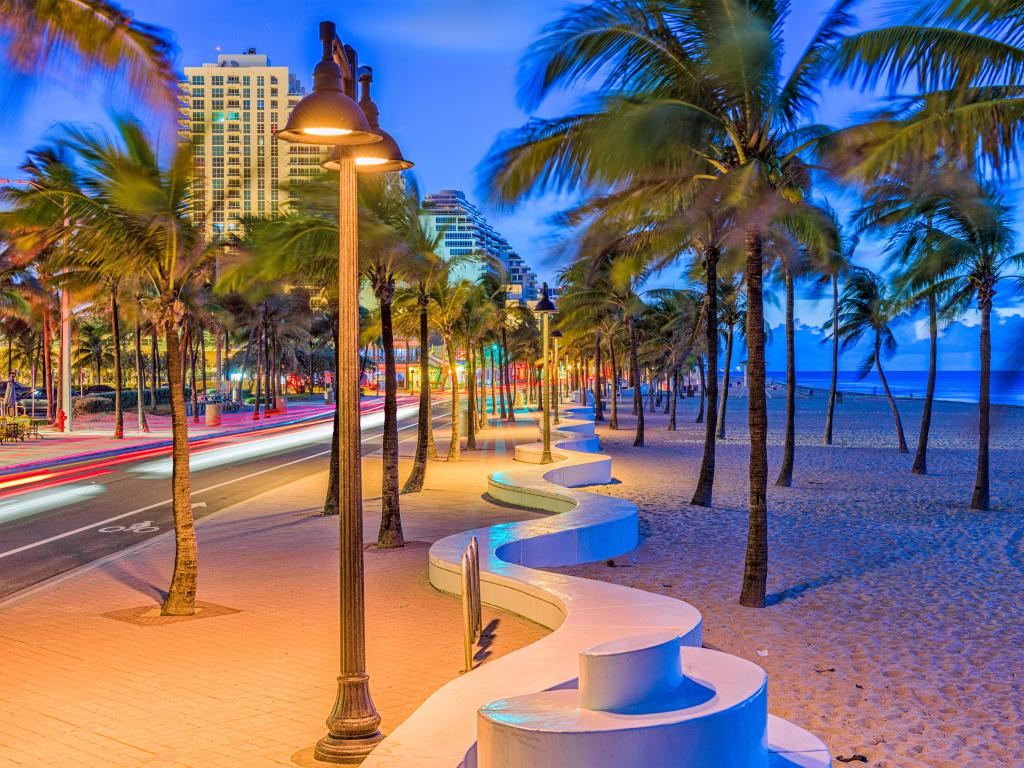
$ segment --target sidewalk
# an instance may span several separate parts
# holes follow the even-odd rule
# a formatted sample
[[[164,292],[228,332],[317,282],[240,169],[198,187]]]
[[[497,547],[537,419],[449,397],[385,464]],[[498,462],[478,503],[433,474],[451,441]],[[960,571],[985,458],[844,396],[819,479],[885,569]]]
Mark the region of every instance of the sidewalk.
[[[333,701],[337,666],[337,519],[319,517],[327,475],[322,472],[200,521],[200,600],[204,610],[194,619],[163,619],[151,617],[172,569],[173,541],[167,537],[0,607],[0,764],[41,768],[54,765],[198,768],[293,766],[324,733],[323,723]],[[427,584],[427,543],[471,527],[534,517],[532,513],[494,505],[481,498],[487,473],[511,465],[513,441],[533,441],[536,427],[530,422],[524,427],[496,427],[483,432],[480,451],[464,453],[460,463],[431,462],[425,492],[401,498],[406,549],[366,553],[367,653],[372,692],[387,734],[435,689],[457,675],[462,664],[460,602],[435,591]],[[484,608],[484,624],[497,620],[491,659],[538,639],[546,630],[523,619]],[[370,456],[363,463],[366,541],[375,541],[379,517],[380,460]],[[415,443],[402,442],[404,479]],[[444,455],[444,430],[437,431],[439,454]]]
[[[170,416],[147,416],[151,431],[143,434],[137,431],[135,418],[133,413],[125,416],[125,438],[118,440],[112,437],[113,421],[87,423],[69,434],[43,429],[44,439],[34,439],[0,445],[0,476],[24,472],[81,460],[95,459],[170,446],[171,437]],[[251,411],[223,415],[221,425],[209,428],[201,421],[197,424],[188,419],[189,440],[195,441],[240,434],[294,424],[301,421],[328,418],[333,415],[333,407],[314,402],[290,404],[287,413],[261,414],[260,420],[253,420]],[[381,410],[384,398],[365,398],[362,404],[364,414]],[[399,398],[399,407],[416,401],[412,398]]]

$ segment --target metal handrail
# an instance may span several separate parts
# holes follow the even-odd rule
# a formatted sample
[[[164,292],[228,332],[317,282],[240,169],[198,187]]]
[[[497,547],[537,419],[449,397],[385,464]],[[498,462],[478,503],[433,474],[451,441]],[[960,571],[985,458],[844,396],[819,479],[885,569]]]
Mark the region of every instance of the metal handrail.
[[[463,672],[468,672],[473,669],[474,645],[482,636],[482,607],[478,539],[473,536],[461,558],[462,610],[465,665]]]

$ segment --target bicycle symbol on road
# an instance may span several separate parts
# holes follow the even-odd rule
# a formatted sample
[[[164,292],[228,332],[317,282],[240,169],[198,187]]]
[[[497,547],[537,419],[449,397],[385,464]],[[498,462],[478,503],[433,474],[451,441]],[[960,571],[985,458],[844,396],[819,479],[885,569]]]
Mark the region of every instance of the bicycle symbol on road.
[[[143,521],[127,526],[108,526],[99,529],[99,532],[104,533],[127,532],[136,533],[142,533],[155,532],[159,530],[158,526],[153,525],[151,521]]]

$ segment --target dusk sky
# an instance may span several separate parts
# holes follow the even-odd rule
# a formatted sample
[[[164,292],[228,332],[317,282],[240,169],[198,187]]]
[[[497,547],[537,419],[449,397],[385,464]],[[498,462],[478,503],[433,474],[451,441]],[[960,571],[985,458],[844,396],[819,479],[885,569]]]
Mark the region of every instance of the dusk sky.
[[[287,65],[309,88],[312,69],[319,56],[317,25],[321,19],[334,19],[344,40],[358,48],[362,62],[375,68],[375,98],[381,110],[381,124],[399,140],[407,157],[416,162],[415,173],[423,193],[445,188],[462,188],[544,279],[551,280],[558,267],[548,259],[550,229],[547,218],[567,203],[550,197],[525,203],[512,214],[501,215],[483,205],[478,190],[477,166],[500,131],[521,125],[528,117],[516,103],[516,75],[519,58],[544,23],[556,17],[566,5],[562,0],[518,0],[512,3],[485,3],[478,0],[385,0],[339,3],[304,0],[284,4],[267,0],[225,0],[215,3],[199,0],[125,0],[124,4],[144,20],[173,30],[179,49],[177,67],[214,61],[218,52],[238,52],[253,47],[279,65]],[[14,177],[26,150],[38,143],[50,125],[67,120],[105,122],[110,103],[102,92],[74,83],[56,83],[26,96],[25,108],[0,149],[0,177]],[[791,25],[790,58],[799,54],[831,1],[797,0]],[[851,113],[871,107],[872,100],[841,87],[827,89],[819,120],[841,126]],[[798,303],[797,315],[807,323],[820,324],[828,307],[806,298]],[[541,115],[563,114],[576,104],[580,94],[560,94],[543,105]],[[869,26],[884,2],[865,2],[858,13],[862,26]],[[863,263],[876,265],[870,243],[860,255]],[[769,310],[774,325],[782,318],[778,309]],[[165,142],[173,141],[173,126],[162,134]],[[666,274],[661,281],[674,283],[676,275]],[[904,324],[912,339],[913,322]]]

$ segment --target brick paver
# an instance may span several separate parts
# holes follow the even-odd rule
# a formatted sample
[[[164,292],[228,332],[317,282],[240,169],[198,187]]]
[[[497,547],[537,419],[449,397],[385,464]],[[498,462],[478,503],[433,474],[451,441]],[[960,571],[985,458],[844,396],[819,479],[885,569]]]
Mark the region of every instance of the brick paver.
[[[285,766],[319,739],[334,693],[337,662],[337,520],[318,516],[327,479],[322,472],[214,515],[200,522],[200,601],[233,610],[209,617],[156,625],[122,620],[125,610],[155,605],[170,571],[174,547],[168,537],[0,607],[0,764],[41,768],[57,765],[158,767]],[[511,463],[512,430],[488,429],[483,451],[465,453],[459,464],[431,463],[426,492],[402,498],[407,547],[401,551],[366,551],[368,662],[372,691],[388,733],[436,688],[458,674],[462,662],[459,600],[435,592],[426,581],[426,543],[467,527],[530,517],[531,513],[490,505],[482,496],[486,473]],[[485,610],[485,622],[497,621],[492,658],[540,638],[545,630],[520,618]],[[379,458],[367,457],[364,467],[367,541],[374,541],[378,519]],[[532,440],[532,426],[518,437]]]

